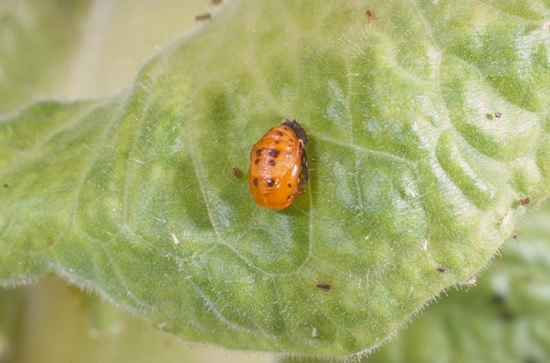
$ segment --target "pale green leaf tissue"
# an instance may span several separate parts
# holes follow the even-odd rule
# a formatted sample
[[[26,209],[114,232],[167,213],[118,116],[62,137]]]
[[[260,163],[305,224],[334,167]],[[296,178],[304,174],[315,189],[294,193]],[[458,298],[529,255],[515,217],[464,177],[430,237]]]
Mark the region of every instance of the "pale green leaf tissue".
[[[475,277],[514,232],[525,212],[541,204],[550,194],[550,60],[549,5],[538,1],[340,1],[336,2],[229,0],[210,20],[152,59],[139,73],[132,89],[115,96],[69,103],[41,102],[0,119],[0,282],[7,286],[31,281],[50,270],[78,286],[97,292],[120,307],[186,340],[204,341],[231,348],[327,356],[345,356],[369,351],[386,341],[441,291]],[[278,213],[255,206],[246,185],[249,148],[271,127],[286,118],[298,120],[307,132],[311,182],[290,208]],[[243,170],[245,178],[235,178],[233,168]]]

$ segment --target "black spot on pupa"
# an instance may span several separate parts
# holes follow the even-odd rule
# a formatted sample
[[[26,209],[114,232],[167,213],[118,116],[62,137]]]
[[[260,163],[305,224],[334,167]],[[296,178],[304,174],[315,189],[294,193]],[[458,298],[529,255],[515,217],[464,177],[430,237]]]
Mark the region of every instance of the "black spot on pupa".
[[[290,183],[288,183],[288,187],[291,188],[292,188],[292,184]]]
[[[268,162],[269,165],[271,166],[275,166],[276,164],[275,160],[274,159],[270,159]]]
[[[257,149],[256,151],[256,155],[257,157],[261,156],[263,150],[261,149]]]
[[[253,185],[257,187],[258,185],[258,180],[259,179],[255,178],[253,180]]]
[[[275,183],[275,181],[273,179],[269,178],[270,179],[266,179],[267,186],[269,187],[273,187]]]
[[[280,137],[284,135],[283,134],[281,131],[277,131],[276,134],[276,136]]]
[[[255,159],[255,163],[254,161],[255,165],[258,165],[260,163],[260,159],[259,158]]]
[[[275,158],[279,155],[280,151],[275,149],[269,149],[268,151],[268,155]]]

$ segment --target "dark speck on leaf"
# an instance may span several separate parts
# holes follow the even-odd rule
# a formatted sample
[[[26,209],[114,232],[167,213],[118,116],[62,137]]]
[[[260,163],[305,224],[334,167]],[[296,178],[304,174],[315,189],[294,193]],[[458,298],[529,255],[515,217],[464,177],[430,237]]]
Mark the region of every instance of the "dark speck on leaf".
[[[211,14],[209,13],[204,13],[206,14],[202,14],[195,16],[195,20],[198,21],[205,21],[211,19]]]
[[[495,293],[492,298],[492,302],[497,305],[501,305],[505,303],[506,299],[506,298],[503,294],[499,293]]]
[[[235,167],[233,169],[233,174],[235,178],[240,179],[243,177],[243,173],[239,168]]]

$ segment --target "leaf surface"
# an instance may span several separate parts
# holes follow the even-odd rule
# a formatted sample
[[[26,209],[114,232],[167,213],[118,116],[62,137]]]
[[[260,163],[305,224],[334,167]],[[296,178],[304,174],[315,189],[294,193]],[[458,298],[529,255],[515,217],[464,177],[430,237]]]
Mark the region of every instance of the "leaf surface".
[[[524,212],[548,197],[550,168],[549,110],[550,100],[550,36],[547,29],[548,5],[526,2],[522,8],[502,2],[427,1],[315,2],[233,0],[224,5],[211,21],[159,55],[143,68],[131,90],[117,97],[66,104],[40,103],[0,123],[0,279],[5,284],[22,283],[49,269],[80,286],[98,291],[114,303],[188,340],[202,340],[234,348],[322,355],[347,355],[374,348],[383,342],[441,290],[474,276],[510,236]],[[288,210],[277,212],[256,207],[248,193],[246,179],[233,176],[234,167],[247,173],[249,148],[271,127],[286,118],[298,120],[307,131],[311,182]],[[529,196],[531,205],[520,203]]]

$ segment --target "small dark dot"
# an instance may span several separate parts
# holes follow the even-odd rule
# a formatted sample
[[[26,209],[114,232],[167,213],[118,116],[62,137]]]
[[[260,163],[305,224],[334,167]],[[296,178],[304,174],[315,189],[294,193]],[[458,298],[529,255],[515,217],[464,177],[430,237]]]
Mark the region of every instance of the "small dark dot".
[[[442,267],[438,267],[437,270],[439,273],[443,273],[447,272],[447,269]]]
[[[275,166],[276,164],[275,160],[274,159],[270,159],[268,162],[269,165],[271,166]]]
[[[8,187],[9,189],[9,185],[6,183],[2,186],[7,189]]]
[[[316,287],[326,292],[327,292],[331,290],[331,285],[326,283],[317,283]]]
[[[210,13],[206,13],[204,14],[203,14],[195,16],[195,20],[198,21],[202,21],[211,19],[211,15]]]
[[[495,293],[492,298],[492,302],[497,305],[501,305],[505,303],[506,299],[506,298],[503,294],[499,293]]]
[[[367,9],[365,13],[365,15],[368,17],[366,18],[371,18],[373,15],[371,10],[369,9]]]
[[[521,201],[520,202],[522,206],[524,206],[528,205],[531,201],[530,197],[528,197],[521,199]]]
[[[277,131],[276,134],[276,135],[280,137],[284,135],[283,134],[281,131]]]
[[[268,155],[275,158],[279,155],[280,151],[275,149],[269,149],[268,151]]]
[[[258,165],[260,163],[260,159],[259,158],[255,159],[255,163],[254,161],[255,165]]]
[[[496,111],[494,115],[495,115],[496,118],[500,118],[502,115],[503,114],[499,111]]]
[[[256,151],[256,155],[257,157],[261,156],[263,150],[261,149],[257,149]]]
[[[235,167],[233,167],[233,174],[235,178],[240,179],[243,177],[243,173],[242,172],[239,168]]]
[[[293,195],[289,195],[287,198],[287,200],[291,200]]]
[[[290,183],[288,183],[288,187],[291,188],[292,188],[292,184]]]
[[[258,184],[258,180],[259,179],[255,178],[253,180],[254,187],[255,185],[257,188]]]
[[[275,183],[275,181],[274,180],[270,178],[271,179],[266,179],[267,186],[269,187],[273,187]]]
[[[514,320],[515,319],[515,315],[511,312],[507,310],[503,310],[499,315],[500,315],[500,319],[506,322],[509,322]]]

